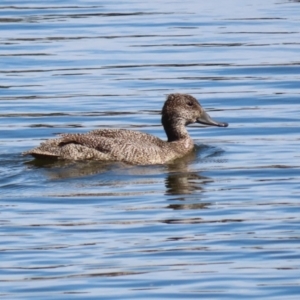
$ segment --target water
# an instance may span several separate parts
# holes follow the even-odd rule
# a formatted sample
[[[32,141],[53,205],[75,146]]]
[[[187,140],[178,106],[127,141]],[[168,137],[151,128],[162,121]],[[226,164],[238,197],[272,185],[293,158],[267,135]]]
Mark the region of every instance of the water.
[[[227,1],[221,4],[217,1],[98,1],[2,1],[0,5],[0,207],[0,254],[0,294],[3,299],[203,299],[298,299],[300,294],[300,217],[299,126],[300,32],[299,1],[274,0],[260,1]],[[98,128],[125,128],[139,130],[165,138],[159,114],[166,95],[173,92],[185,92],[197,97],[213,118],[230,123],[228,128],[202,128],[190,125],[189,131],[196,144],[195,152],[171,166],[128,166],[95,162],[38,162],[19,154],[62,132],[85,132]]]

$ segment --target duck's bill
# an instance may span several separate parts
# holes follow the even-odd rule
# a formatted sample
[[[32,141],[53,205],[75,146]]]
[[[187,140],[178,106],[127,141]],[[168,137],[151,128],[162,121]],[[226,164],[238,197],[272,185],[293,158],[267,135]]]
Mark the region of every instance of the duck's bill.
[[[201,115],[197,120],[197,122],[202,124],[211,126],[226,127],[228,126],[228,123],[222,122],[218,122],[214,120],[204,111],[203,111]]]

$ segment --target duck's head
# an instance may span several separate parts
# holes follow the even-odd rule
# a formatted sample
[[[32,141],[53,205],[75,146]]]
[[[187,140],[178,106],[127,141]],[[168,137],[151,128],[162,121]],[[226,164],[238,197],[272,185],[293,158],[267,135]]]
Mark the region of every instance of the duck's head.
[[[167,98],[162,110],[162,122],[165,127],[169,123],[178,122],[182,124],[187,125],[194,123],[200,123],[206,125],[222,127],[227,127],[229,123],[222,122],[218,122],[212,119],[205,111],[197,100],[193,96],[186,94],[181,94],[178,93],[174,94],[170,94]]]

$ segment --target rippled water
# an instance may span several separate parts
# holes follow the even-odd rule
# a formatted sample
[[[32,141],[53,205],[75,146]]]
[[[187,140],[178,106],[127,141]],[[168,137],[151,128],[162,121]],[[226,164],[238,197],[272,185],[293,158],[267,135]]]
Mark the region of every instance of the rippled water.
[[[0,215],[0,299],[175,299],[240,299],[259,298],[298,299],[300,292],[300,208],[299,135],[300,89],[300,1],[273,0],[259,1],[154,1],[148,2],[132,1],[12,1],[2,0],[0,6]],[[160,110],[167,94],[173,92],[190,93],[199,99],[213,118],[230,123],[228,128],[202,128],[190,125],[189,131],[196,143],[195,152],[170,166],[131,166],[94,162],[43,162],[20,156],[22,152],[61,132],[84,132],[98,128],[126,128],[144,131],[165,138],[160,122]]]

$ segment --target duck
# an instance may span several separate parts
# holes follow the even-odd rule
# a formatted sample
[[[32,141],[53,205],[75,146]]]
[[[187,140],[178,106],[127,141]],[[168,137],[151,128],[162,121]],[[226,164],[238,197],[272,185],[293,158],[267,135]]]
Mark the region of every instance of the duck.
[[[98,129],[85,133],[73,133],[61,134],[58,138],[50,139],[42,143],[37,147],[23,153],[23,155],[30,155],[36,158],[50,158],[68,160],[91,160],[121,162],[134,165],[144,165],[167,164],[188,154],[194,149],[194,143],[186,128],[188,124],[198,123],[210,126],[227,127],[229,123],[214,121],[197,100],[196,98],[188,94],[175,93],[168,95],[162,109],[162,113],[161,122],[167,137],[167,142],[153,135],[137,131],[125,129]]]

